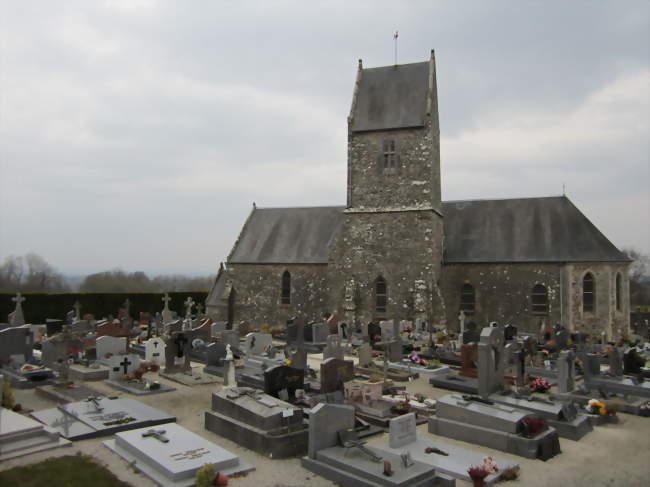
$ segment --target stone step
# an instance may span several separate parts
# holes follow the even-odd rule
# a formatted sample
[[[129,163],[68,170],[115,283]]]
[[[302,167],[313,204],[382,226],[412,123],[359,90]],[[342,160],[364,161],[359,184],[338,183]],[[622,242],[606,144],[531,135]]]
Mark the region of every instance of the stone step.
[[[4,438],[0,443],[0,450],[3,455],[6,454],[18,451],[30,449],[38,446],[51,443],[54,444],[58,443],[59,439],[59,435],[55,433],[49,432],[43,429],[37,432],[33,432],[28,435],[15,438],[12,442]]]

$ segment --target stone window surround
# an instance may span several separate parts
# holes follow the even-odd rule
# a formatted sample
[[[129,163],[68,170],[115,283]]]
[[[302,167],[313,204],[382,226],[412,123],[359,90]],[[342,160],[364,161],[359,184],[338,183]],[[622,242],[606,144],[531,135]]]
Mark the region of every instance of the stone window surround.
[[[280,304],[283,305],[291,305],[291,275],[288,270],[285,270],[282,275],[281,281],[281,285]]]
[[[476,292],[474,286],[467,282],[462,284],[460,292],[460,302],[459,306],[462,311],[467,315],[471,315],[475,313],[476,307]]]
[[[540,283],[536,283],[531,290],[531,314],[536,315],[548,315],[549,311],[548,300],[548,291],[546,286]]]
[[[596,313],[596,280],[592,271],[589,270],[584,273],[582,280],[582,313]]]
[[[388,298],[388,288],[386,280],[381,275],[376,278],[374,287],[375,293],[375,312],[382,314],[387,312]]]
[[[620,271],[617,271],[615,278],[615,310],[621,313],[622,309],[622,301],[621,297],[622,289],[622,276]]]
[[[392,174],[397,172],[398,162],[399,159],[398,154],[397,145],[394,138],[387,138],[382,140],[382,153],[379,159],[381,173]]]

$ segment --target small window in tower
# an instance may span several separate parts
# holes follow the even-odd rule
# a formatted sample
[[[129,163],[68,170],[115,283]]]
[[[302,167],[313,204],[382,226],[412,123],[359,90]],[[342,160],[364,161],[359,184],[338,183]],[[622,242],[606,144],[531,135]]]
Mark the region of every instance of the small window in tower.
[[[475,310],[475,291],[473,286],[468,283],[464,283],[461,288],[460,299],[460,310],[464,311],[467,314],[473,314]]]
[[[397,157],[395,139],[385,139],[383,142],[383,148],[382,169],[386,172],[394,172],[397,167]]]
[[[375,283],[375,308],[376,312],[381,313],[385,313],[387,309],[387,303],[388,299],[387,292],[387,285],[385,279],[379,275]]]
[[[548,314],[548,294],[547,289],[544,285],[540,284],[536,284],[532,289],[531,296],[532,314]]]
[[[587,273],[583,279],[583,312],[594,312],[595,306],[595,279],[591,273]]]
[[[616,278],[615,287],[616,297],[615,295],[616,303],[616,309],[617,311],[621,311],[622,306],[621,301],[621,294],[622,278],[620,273],[617,273]]]
[[[281,304],[291,304],[291,276],[289,272],[285,271],[282,276],[281,297]]]

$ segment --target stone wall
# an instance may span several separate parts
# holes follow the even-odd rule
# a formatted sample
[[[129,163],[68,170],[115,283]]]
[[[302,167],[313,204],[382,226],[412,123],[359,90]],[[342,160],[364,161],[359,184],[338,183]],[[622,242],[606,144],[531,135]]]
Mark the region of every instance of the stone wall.
[[[614,339],[629,333],[629,316],[630,312],[629,293],[629,263],[584,263],[570,264],[566,266],[567,281],[571,283],[568,295],[568,308],[569,318],[575,330],[593,334],[599,334],[605,330],[609,339]],[[583,279],[587,272],[591,272],[595,280],[595,306],[593,312],[583,312],[583,302],[582,298],[583,286]],[[616,276],[618,272],[621,276],[620,303],[617,310],[616,295]]]
[[[542,323],[549,325],[561,323],[568,329],[598,335],[605,329],[610,339],[625,334],[629,327],[629,284],[627,263],[549,264],[444,264],[440,287],[447,307],[447,322],[453,330],[458,330],[458,315],[460,307],[461,286],[465,283],[473,284],[475,291],[475,313],[466,315],[466,323],[473,321],[480,327],[486,326],[491,321],[517,326],[520,331],[539,332]],[[593,273],[596,283],[596,303],[594,312],[584,313],[582,309],[582,279],[588,270]],[[548,292],[548,313],[541,314],[532,312],[531,294],[533,286],[538,283],[544,285]],[[616,307],[616,272],[621,272],[620,309]]]
[[[330,247],[329,284],[331,295],[330,308],[346,320],[364,322],[393,318],[400,319],[412,319],[415,314],[424,314],[431,294],[436,295],[434,287],[440,274],[441,252],[442,218],[435,212],[430,210],[387,213],[346,213],[344,223]],[[375,281],[380,276],[386,280],[388,293],[388,305],[385,313],[378,313],[375,309]],[[415,288],[418,281],[422,281],[426,287],[418,296]],[[346,296],[354,293],[352,302]]]
[[[308,264],[267,265],[255,264],[229,264],[226,278],[231,282],[234,293],[234,323],[245,320],[256,328],[265,323],[271,326],[283,326],[290,317],[297,316],[310,320],[319,320],[327,309],[327,299],[328,293],[326,275],[328,265]],[[291,304],[281,304],[282,275],[287,270],[291,276]],[[227,319],[225,306],[212,315],[216,319],[223,320]]]
[[[454,331],[459,329],[458,315],[460,308],[461,286],[467,282],[475,288],[475,312],[466,316],[465,323],[475,322],[479,328],[487,326],[492,320],[504,325],[509,324],[517,326],[520,331],[538,332],[542,323],[552,325],[561,321],[560,277],[561,265],[555,264],[444,264],[440,287],[447,307],[447,322]],[[543,284],[548,290],[548,313],[538,314],[532,312],[531,295],[534,284]]]

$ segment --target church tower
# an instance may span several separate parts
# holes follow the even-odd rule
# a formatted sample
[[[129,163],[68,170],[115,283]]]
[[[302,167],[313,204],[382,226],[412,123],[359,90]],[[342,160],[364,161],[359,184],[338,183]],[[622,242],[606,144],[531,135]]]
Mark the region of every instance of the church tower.
[[[443,229],[441,207],[440,160],[440,139],[436,81],[435,58],[432,50],[430,60],[425,62],[364,69],[360,60],[348,122],[348,174],[347,201],[343,226],[330,247],[330,292],[333,297],[332,308],[344,310],[344,319],[360,321],[387,319],[416,319],[439,313],[442,304],[437,286],[441,270]]]

